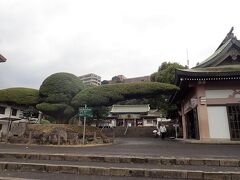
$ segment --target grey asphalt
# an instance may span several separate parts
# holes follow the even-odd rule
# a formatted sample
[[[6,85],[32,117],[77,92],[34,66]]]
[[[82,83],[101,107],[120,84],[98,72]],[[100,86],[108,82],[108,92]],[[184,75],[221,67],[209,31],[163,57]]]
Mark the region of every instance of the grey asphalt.
[[[0,180],[31,180],[29,179],[40,180],[153,180],[152,178],[134,177],[118,177],[100,176],[89,176],[85,175],[67,174],[63,173],[59,174],[55,173],[50,173],[32,172],[19,172],[7,171],[3,171],[5,172],[0,172]],[[176,180],[176,179],[166,179],[169,180]],[[159,179],[162,180],[167,180],[165,179]],[[177,180],[181,180],[182,179],[178,179]]]
[[[239,160],[240,154],[240,144],[197,144],[187,143],[182,141],[172,140],[162,140],[158,138],[117,138],[114,144],[110,145],[99,146],[93,147],[69,147],[63,146],[59,147],[49,146],[28,145],[0,144],[0,152],[7,152],[30,153],[46,153],[75,154],[114,155],[142,156],[169,156],[179,157],[216,158],[238,158]]]

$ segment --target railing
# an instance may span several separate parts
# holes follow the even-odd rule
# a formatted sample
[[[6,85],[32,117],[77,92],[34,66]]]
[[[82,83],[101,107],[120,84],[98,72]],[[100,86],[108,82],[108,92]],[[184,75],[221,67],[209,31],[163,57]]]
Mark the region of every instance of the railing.
[[[124,135],[125,136],[128,130],[128,126],[129,127],[128,125],[125,130]]]

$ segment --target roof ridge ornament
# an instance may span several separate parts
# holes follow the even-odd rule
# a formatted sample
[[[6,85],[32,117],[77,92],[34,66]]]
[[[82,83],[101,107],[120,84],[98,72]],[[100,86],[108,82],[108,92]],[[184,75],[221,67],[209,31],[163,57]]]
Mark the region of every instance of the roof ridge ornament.
[[[231,34],[235,35],[233,33],[234,27],[232,27],[229,32],[228,35]]]
[[[235,38],[234,33],[233,34],[234,27],[231,27],[230,31],[228,33],[224,39],[216,50],[216,51],[223,45],[228,41],[231,39]]]
[[[2,62],[6,62],[7,59],[2,55],[0,53],[0,64]]]

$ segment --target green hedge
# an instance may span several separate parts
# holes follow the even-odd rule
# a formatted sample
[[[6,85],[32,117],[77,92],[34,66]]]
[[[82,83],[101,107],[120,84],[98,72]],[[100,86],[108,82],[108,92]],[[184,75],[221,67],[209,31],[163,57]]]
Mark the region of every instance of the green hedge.
[[[160,94],[169,94],[179,89],[178,88],[178,87],[174,85],[162,83],[154,82],[142,82],[140,83],[112,84],[94,87],[88,88],[81,91],[74,97],[72,101],[72,105],[76,107],[83,106],[85,103],[89,106],[106,106],[111,105],[117,102],[130,99],[148,97],[153,97]]]
[[[25,88],[7,88],[9,89],[4,89],[0,90],[0,102],[7,103],[13,103],[19,105],[35,105],[39,102],[39,98],[38,93],[39,91],[35,89]]]
[[[56,73],[51,75],[44,80],[40,88],[39,93],[40,98],[41,102],[56,103],[70,103],[72,99],[77,93],[83,89],[83,84],[81,80],[76,76],[72,74],[68,73],[64,73],[62,72],[60,73]]]

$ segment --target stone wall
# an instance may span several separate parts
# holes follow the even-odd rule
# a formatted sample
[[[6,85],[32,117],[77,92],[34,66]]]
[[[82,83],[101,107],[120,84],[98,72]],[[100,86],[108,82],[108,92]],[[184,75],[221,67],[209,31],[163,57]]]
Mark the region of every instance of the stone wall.
[[[104,128],[102,131],[103,133],[109,137],[112,137],[114,133],[115,135],[115,137],[153,137],[153,133],[154,127],[128,127],[126,134],[124,134],[126,129],[126,127],[115,127],[113,128]]]
[[[115,127],[113,128],[104,128],[102,131],[103,133],[109,137],[114,137],[112,136],[119,137],[135,137],[133,138],[142,137],[154,137],[153,132],[154,129],[157,129],[154,127],[129,127],[125,135],[126,127]],[[169,137],[173,137],[175,136],[175,132],[173,127],[172,126],[168,126],[167,128],[167,132],[166,136]]]

